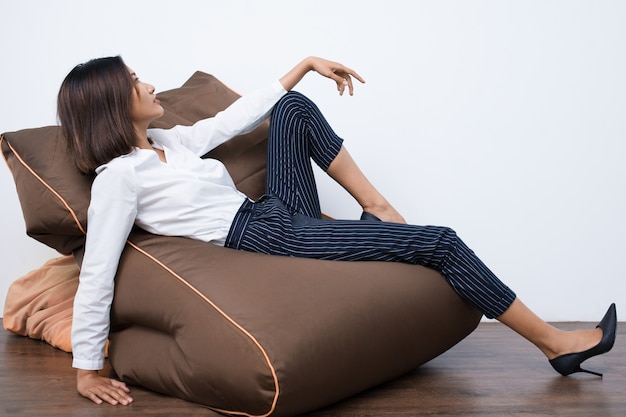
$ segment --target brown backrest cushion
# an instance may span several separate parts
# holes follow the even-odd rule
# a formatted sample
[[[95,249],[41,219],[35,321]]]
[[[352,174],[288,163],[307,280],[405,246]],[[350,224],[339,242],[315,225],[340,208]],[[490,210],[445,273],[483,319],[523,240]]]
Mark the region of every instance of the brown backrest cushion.
[[[87,222],[87,210],[90,199],[90,188],[93,177],[81,174],[74,166],[58,126],[41,127],[2,134],[2,146],[3,154],[14,177],[26,225],[27,234],[64,254],[69,254],[83,247]],[[159,93],[159,98],[165,110],[164,116],[153,123],[153,127],[168,128],[178,124],[192,125],[195,121],[214,115],[237,99],[238,95],[210,74],[196,72],[179,88]],[[265,189],[265,154],[268,122],[253,131],[233,139],[206,155],[223,160],[240,190],[253,198],[260,196]]]
[[[51,126],[41,128],[29,129],[4,134],[2,140],[3,154],[14,178],[26,226],[27,234],[64,254],[68,254],[84,245],[84,238],[92,177],[81,174],[75,167],[65,148],[58,127]]]

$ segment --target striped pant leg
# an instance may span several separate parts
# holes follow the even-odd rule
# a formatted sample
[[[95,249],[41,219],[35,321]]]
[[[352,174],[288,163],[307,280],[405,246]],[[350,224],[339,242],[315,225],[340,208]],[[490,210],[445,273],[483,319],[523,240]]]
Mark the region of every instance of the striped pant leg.
[[[515,293],[499,280],[450,228],[433,226],[419,226],[380,222],[340,220],[329,221],[309,218],[298,214],[292,216],[277,198],[257,206],[239,245],[240,249],[279,255],[345,261],[389,261],[422,265],[438,271],[458,294],[476,307],[489,318],[498,317],[507,309],[516,297]]]
[[[314,103],[302,94],[293,91],[286,94],[276,105],[272,113],[268,138],[268,147],[266,193],[282,200],[292,213],[299,213],[316,218],[322,218],[321,210],[311,160],[315,162],[325,172],[341,148],[343,140],[337,136]]]
[[[315,105],[303,95],[291,91],[277,103],[272,114],[268,144],[267,191],[268,196],[260,203],[246,202],[234,222],[226,246],[249,251],[278,255],[348,261],[388,261],[418,264],[437,270],[460,296],[469,301],[489,318],[499,317],[515,299],[515,293],[502,283],[458,237],[454,231],[445,227],[405,225],[392,223],[356,221],[321,221],[321,211],[311,161],[316,162],[325,172],[341,148],[343,142],[333,131]]]

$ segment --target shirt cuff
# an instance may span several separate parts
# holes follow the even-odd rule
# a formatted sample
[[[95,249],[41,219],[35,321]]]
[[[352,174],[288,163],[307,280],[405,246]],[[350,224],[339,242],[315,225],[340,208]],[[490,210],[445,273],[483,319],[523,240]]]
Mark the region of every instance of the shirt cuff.
[[[104,358],[100,359],[93,360],[85,359],[73,358],[72,366],[75,368],[85,370],[101,370],[104,366]]]
[[[276,93],[280,94],[280,97],[288,92],[279,80],[275,80],[273,84],[272,85],[275,90]]]

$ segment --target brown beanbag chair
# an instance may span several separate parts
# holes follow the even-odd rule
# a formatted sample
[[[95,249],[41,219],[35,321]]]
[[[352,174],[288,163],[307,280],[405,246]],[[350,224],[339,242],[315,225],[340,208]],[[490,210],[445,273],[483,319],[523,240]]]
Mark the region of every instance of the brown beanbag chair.
[[[184,238],[156,236],[136,228],[131,234],[118,270],[112,314],[109,355],[113,368],[124,381],[206,405],[220,412],[249,416],[294,415],[322,407],[409,371],[444,352],[469,334],[478,324],[481,314],[459,298],[438,273],[422,267],[391,263],[322,261],[246,253]],[[91,178],[78,173],[72,166],[55,126],[4,134],[2,151],[12,171],[26,220],[28,234],[64,253],[74,252],[79,260],[82,249]],[[181,88],[158,94],[167,114],[154,125],[166,128],[176,123],[190,124],[227,106],[238,96],[210,75],[197,72]],[[240,189],[253,198],[263,192],[267,124],[246,135],[233,139],[210,154],[226,163]]]

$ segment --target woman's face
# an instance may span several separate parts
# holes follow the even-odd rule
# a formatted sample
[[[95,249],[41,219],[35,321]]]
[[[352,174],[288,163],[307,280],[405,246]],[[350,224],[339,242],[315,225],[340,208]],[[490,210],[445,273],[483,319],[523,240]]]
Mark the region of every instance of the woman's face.
[[[134,87],[131,99],[130,114],[132,121],[135,126],[141,126],[146,129],[150,122],[162,116],[164,111],[159,101],[154,93],[155,91],[155,87],[139,80],[139,79],[133,70],[129,68],[129,72],[133,81]]]

